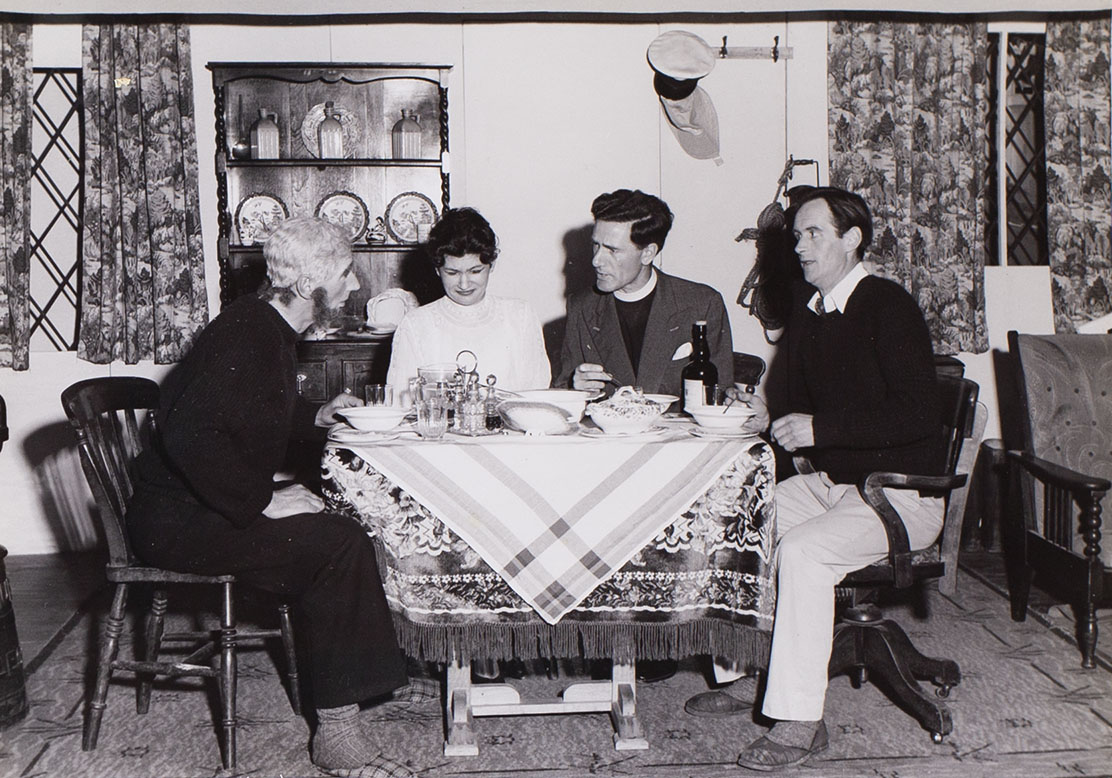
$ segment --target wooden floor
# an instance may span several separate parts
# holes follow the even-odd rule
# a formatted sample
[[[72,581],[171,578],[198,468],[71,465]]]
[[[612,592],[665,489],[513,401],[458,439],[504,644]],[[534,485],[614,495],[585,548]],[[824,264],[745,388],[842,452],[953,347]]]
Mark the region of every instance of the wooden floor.
[[[82,607],[99,591],[107,587],[104,574],[105,555],[97,551],[59,554],[7,556],[4,561],[12,593],[12,605],[26,673],[32,672],[47,654],[45,650],[61,638],[74,620],[79,617]]]

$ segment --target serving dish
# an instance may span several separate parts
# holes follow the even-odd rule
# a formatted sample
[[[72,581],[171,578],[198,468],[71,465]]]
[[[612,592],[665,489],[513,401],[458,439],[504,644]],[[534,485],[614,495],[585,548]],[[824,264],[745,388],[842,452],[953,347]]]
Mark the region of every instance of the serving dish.
[[[345,230],[352,241],[359,239],[367,229],[369,218],[368,210],[363,200],[353,193],[347,191],[339,190],[326,195],[316,206],[315,215]]]
[[[666,409],[662,404],[646,399],[643,394],[629,386],[619,388],[609,399],[590,404],[586,409],[586,413],[598,427],[607,433],[629,434],[643,432],[653,426]]]
[[[394,197],[388,205],[385,214],[386,227],[390,235],[400,243],[414,244],[419,242],[418,225],[432,225],[438,220],[438,212],[432,200],[425,195],[418,192],[405,192]]]
[[[570,419],[577,422],[582,419],[587,402],[592,395],[591,392],[579,390],[548,389],[518,391],[514,394],[524,399],[551,404],[563,409]]]
[[[289,213],[287,207],[281,199],[269,193],[259,192],[244,197],[237,205],[234,218],[241,245],[256,245],[264,243],[281,222],[288,218]]]
[[[550,403],[522,398],[509,398],[498,403],[498,411],[506,427],[530,435],[565,435],[577,428],[577,422],[569,418],[566,412],[558,406]]]

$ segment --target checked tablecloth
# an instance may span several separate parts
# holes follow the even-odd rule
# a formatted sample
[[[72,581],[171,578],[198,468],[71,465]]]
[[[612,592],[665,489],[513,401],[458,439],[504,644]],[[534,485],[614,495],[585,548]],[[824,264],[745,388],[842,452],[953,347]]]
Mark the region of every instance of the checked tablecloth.
[[[381,541],[384,586],[408,653],[442,661],[462,642],[472,651],[487,650],[496,656],[609,655],[616,636],[635,639],[638,656],[650,658],[712,653],[758,663],[766,650],[774,600],[769,564],[774,517],[772,452],[761,439],[717,440],[674,432],[661,439],[612,440],[577,436],[543,439],[502,436],[433,442],[410,439],[370,444],[330,443],[323,460],[324,491],[331,508],[356,518]]]

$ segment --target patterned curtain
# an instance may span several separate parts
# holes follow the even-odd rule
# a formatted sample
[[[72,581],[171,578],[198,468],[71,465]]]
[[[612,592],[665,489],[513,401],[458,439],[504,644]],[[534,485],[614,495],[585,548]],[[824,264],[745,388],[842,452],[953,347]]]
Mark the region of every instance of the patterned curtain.
[[[115,25],[86,25],[83,29],[84,103],[86,162],[84,193],[83,278],[78,356],[99,364],[121,359],[128,364],[152,359],[160,365],[180,360],[208,317],[198,198],[198,172],[188,26],[172,24]]]
[[[0,366],[23,370],[28,368],[30,329],[29,294],[30,230],[30,189],[32,160],[31,137],[32,95],[32,29],[30,25],[2,23],[0,27],[0,183],[3,211],[0,217]]]
[[[831,183],[862,194],[873,210],[875,237],[867,258],[872,272],[899,281],[918,299],[938,353],[982,352],[988,349],[983,284],[985,219],[982,192],[985,185],[987,93],[986,64],[987,29],[984,24],[837,21],[829,26],[828,75]]]
[[[1074,332],[1077,326],[1112,312],[1112,203],[1110,137],[1110,20],[1106,14],[1090,20],[1051,21],[1047,23],[1044,97],[1047,157],[1048,235],[1056,332]]]

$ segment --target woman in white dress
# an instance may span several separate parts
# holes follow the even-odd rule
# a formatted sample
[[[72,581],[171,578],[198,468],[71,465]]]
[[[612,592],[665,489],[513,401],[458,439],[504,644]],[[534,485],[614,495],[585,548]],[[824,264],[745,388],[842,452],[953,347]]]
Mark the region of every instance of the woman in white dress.
[[[427,249],[446,293],[445,297],[411,311],[403,318],[394,335],[387,380],[399,398],[408,394],[409,379],[416,376],[418,366],[454,361],[461,350],[469,350],[476,355],[481,377],[494,373],[499,388],[514,390],[545,388],[550,385],[551,375],[540,322],[530,305],[524,300],[487,295],[487,286],[498,252],[496,236],[485,218],[472,208],[448,209],[430,231]]]

